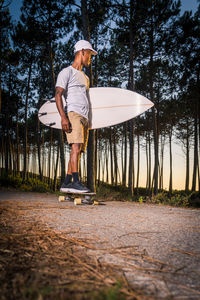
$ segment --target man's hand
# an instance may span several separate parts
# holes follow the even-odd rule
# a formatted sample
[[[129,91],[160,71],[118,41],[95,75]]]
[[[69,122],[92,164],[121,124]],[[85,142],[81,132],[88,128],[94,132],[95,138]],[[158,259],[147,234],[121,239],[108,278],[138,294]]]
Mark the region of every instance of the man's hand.
[[[64,118],[65,117],[61,118],[61,125],[63,130],[68,133],[71,133],[72,129],[71,127],[71,123],[69,121],[66,117]]]
[[[56,93],[55,98],[58,111],[61,117],[61,123],[62,129],[68,133],[70,133],[72,130],[71,125],[68,118],[67,117],[64,110],[62,100],[62,95],[64,91],[64,89],[60,87],[56,87]]]

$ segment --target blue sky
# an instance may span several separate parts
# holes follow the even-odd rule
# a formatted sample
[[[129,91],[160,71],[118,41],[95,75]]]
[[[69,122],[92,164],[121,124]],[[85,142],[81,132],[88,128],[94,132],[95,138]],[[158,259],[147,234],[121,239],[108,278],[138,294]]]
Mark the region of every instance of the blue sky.
[[[20,13],[20,8],[22,4],[23,1],[21,0],[12,0],[11,4],[9,5],[11,16],[12,16],[14,20],[18,20],[21,12]],[[192,10],[194,14],[198,6],[197,0],[181,0],[182,6],[181,13],[182,13],[186,10]]]

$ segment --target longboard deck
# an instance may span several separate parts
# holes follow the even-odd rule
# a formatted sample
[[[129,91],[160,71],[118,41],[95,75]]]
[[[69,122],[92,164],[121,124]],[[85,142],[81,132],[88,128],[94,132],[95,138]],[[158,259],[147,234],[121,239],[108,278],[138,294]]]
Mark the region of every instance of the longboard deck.
[[[64,195],[59,196],[59,202],[63,202],[67,201],[74,202],[74,205],[79,205],[83,204],[92,205],[98,205],[101,203],[94,199],[93,198],[94,195],[95,197],[96,193],[81,193],[75,192],[77,193],[69,192],[61,192],[68,195],[66,196],[62,196]]]

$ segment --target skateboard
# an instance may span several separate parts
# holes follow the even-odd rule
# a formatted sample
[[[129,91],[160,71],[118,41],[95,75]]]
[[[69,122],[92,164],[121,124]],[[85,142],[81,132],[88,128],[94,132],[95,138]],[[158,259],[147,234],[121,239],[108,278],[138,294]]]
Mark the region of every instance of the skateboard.
[[[99,202],[93,199],[93,197],[97,194],[95,193],[79,193],[65,192],[61,192],[67,194],[67,196],[59,196],[59,202],[63,202],[67,201],[74,202],[75,205],[80,205],[84,204],[91,205],[99,205]]]

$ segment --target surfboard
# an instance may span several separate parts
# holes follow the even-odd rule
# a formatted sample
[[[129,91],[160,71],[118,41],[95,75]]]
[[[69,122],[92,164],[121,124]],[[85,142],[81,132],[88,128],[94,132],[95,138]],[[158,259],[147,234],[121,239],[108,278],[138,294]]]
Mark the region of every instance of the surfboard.
[[[95,129],[107,127],[111,126],[130,120],[143,113],[154,105],[150,100],[143,96],[135,92],[128,90],[119,88],[105,87],[97,87],[89,89],[89,129]],[[38,115],[39,119],[44,125],[49,126],[53,128],[61,129],[61,119],[58,111],[56,105],[55,98],[52,98],[44,103],[39,110]],[[64,97],[62,98],[64,108],[66,105]]]

